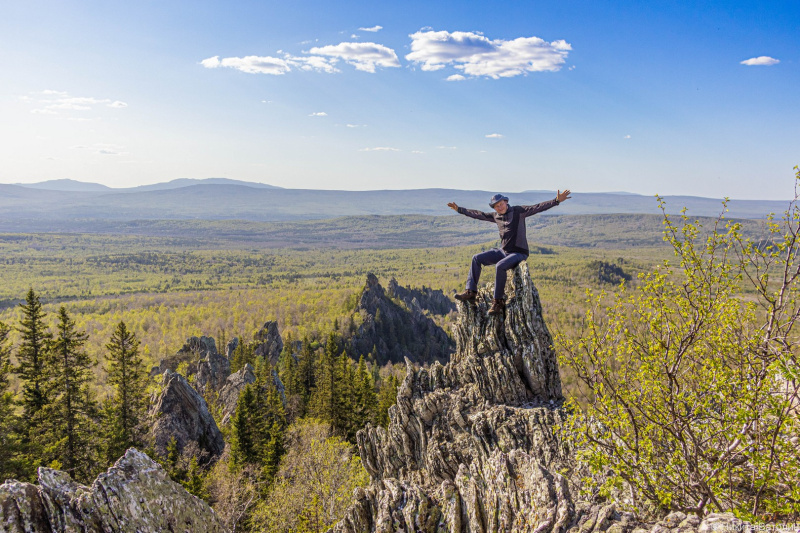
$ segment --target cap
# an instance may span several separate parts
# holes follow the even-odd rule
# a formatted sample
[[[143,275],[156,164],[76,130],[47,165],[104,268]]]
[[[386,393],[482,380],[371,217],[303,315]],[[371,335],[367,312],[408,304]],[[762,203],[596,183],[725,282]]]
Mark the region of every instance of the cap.
[[[510,199],[509,198],[498,193],[499,194],[496,194],[491,198],[489,203],[490,207],[493,207],[498,203],[503,200],[507,201]]]

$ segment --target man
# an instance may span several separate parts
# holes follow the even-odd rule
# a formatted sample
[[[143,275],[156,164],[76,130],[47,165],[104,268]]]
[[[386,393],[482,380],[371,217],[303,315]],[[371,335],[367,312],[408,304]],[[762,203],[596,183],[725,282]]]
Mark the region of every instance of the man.
[[[508,197],[496,193],[490,200],[489,204],[494,210],[493,214],[464,208],[451,201],[447,205],[459,213],[475,219],[496,222],[500,233],[501,247],[477,254],[473,256],[465,291],[455,295],[456,299],[467,302],[474,301],[477,295],[478,282],[482,266],[496,264],[496,278],[493,303],[489,311],[491,315],[501,314],[505,308],[504,293],[508,270],[513,268],[528,257],[529,251],[526,235],[525,218],[553,207],[570,198],[570,189],[563,192],[559,190],[555,199],[530,206],[508,206]]]

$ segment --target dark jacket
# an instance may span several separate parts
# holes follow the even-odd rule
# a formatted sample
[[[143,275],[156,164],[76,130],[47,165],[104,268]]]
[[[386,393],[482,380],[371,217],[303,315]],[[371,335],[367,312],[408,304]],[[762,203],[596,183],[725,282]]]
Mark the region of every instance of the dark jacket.
[[[462,214],[475,219],[495,222],[498,227],[502,243],[501,248],[508,253],[520,253],[529,256],[529,251],[526,234],[525,218],[535,214],[549,209],[559,204],[556,199],[529,206],[509,206],[506,212],[502,215],[495,212],[486,212],[458,207],[458,213]]]

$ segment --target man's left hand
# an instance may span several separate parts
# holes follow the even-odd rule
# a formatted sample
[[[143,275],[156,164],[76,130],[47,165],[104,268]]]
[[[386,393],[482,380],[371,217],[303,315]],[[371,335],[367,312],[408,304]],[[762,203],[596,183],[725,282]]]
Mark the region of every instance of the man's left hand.
[[[568,189],[561,192],[560,189],[557,193],[557,195],[556,200],[560,203],[566,200],[571,198],[570,193],[571,195],[571,191]]]

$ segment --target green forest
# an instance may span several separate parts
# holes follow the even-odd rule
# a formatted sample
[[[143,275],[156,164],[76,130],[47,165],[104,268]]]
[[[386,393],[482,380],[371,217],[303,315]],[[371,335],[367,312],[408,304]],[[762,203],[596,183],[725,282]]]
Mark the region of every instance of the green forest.
[[[353,332],[354,314],[368,274],[374,274],[385,288],[393,278],[400,286],[439,289],[449,296],[463,288],[470,257],[498,242],[450,246],[421,242],[418,247],[360,248],[335,240],[310,247],[281,247],[253,244],[251,236],[203,239],[195,231],[206,223],[197,222],[192,230],[168,235],[100,234],[96,233],[0,234],[0,263],[4,279],[0,291],[0,476],[32,480],[39,465],[65,469],[79,482],[88,483],[132,445],[144,449],[189,491],[209,502],[228,525],[238,530],[323,531],[338,519],[355,487],[369,481],[354,451],[355,434],[366,422],[385,426],[405,369],[400,365],[379,367],[370,357],[352,358],[346,344]],[[583,231],[575,220],[562,220],[563,235],[582,235],[572,247],[537,241],[536,227],[531,227],[530,271],[541,297],[546,322],[557,337],[569,340],[585,325],[587,306],[606,303],[621,286],[635,288],[675,253],[671,243],[655,238],[651,219],[643,216],[642,233],[621,237],[617,218],[597,217]],[[147,441],[146,412],[161,383],[150,377],[150,369],[179,350],[189,336],[213,336],[221,347],[235,337],[240,340],[232,360],[232,373],[251,363],[257,379],[243,390],[230,423],[223,427],[218,399],[208,394],[206,400],[230,447],[216,463],[174,447],[159,455]],[[275,321],[286,345],[276,365],[255,354],[253,336],[266,321]],[[587,389],[578,371],[561,368],[566,395],[585,404]],[[448,332],[457,317],[452,313],[429,316]],[[746,222],[741,230],[756,239],[766,228],[764,223]],[[586,246],[587,231],[606,236],[601,246]],[[285,402],[281,401],[272,376],[275,372],[285,387]],[[487,269],[481,282],[491,281],[494,270]],[[314,478],[322,470],[337,478]],[[385,227],[396,228],[396,222],[386,221]]]

